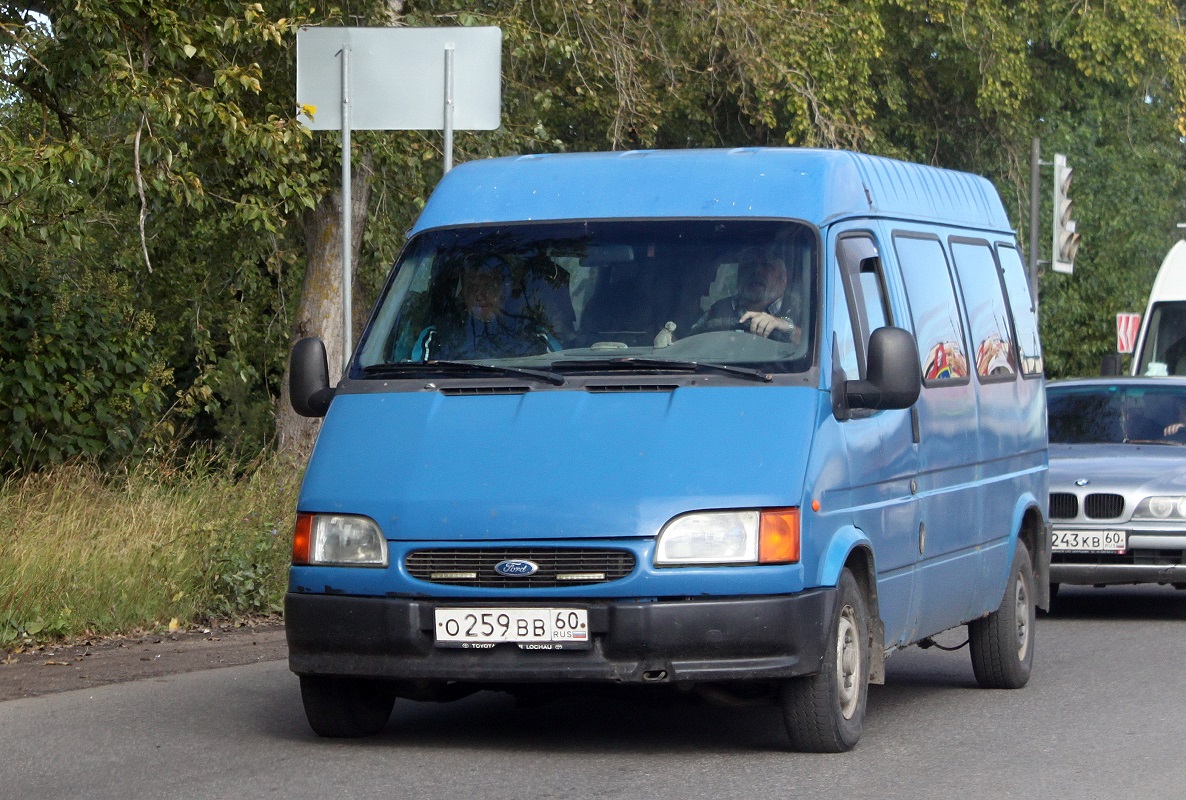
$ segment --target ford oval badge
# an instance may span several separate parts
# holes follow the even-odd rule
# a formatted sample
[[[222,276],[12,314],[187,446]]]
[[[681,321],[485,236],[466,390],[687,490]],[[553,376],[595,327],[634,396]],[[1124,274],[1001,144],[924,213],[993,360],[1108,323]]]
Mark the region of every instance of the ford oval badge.
[[[497,563],[494,567],[495,572],[501,575],[509,577],[526,577],[532,575],[539,571],[539,566],[535,563],[529,560],[521,559],[508,559]]]

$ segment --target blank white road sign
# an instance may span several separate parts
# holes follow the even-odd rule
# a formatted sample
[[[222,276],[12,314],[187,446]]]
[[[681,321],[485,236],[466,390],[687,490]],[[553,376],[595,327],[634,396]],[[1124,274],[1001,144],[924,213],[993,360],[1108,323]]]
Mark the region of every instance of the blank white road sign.
[[[445,52],[451,44],[454,52],[453,92],[454,108],[453,128],[460,130],[494,130],[500,125],[502,31],[497,27],[414,28],[410,27],[304,27],[297,33],[297,90],[298,120],[311,130],[340,130],[342,97],[341,51],[349,47],[348,93],[350,126],[352,130],[444,130],[445,82]]]

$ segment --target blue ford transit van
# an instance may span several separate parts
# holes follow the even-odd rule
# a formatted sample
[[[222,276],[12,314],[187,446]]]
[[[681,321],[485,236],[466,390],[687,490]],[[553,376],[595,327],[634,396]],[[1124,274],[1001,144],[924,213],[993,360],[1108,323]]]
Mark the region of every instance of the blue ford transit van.
[[[868,685],[883,681],[886,656],[953,627],[967,625],[974,676],[984,687],[1019,688],[1029,679],[1035,646],[1035,608],[1048,605],[1047,453],[1041,348],[1020,252],[995,189],[980,177],[848,152],[793,149],[738,149],[523,156],[465,163],[448,174],[428,200],[344,374],[331,389],[322,342],[303,339],[292,352],[291,400],[299,413],[325,418],[302,485],[285,613],[290,657],[312,729],[324,736],[361,736],[382,730],[398,697],[443,701],[485,688],[524,694],[579,683],[651,685],[780,704],[793,748],[808,751],[847,751],[861,735]]]

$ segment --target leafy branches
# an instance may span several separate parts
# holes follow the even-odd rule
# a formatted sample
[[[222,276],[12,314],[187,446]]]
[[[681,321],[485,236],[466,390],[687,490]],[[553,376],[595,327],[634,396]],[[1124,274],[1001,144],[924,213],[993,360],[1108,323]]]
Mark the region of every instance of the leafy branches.
[[[66,372],[39,379],[24,352],[5,355],[36,391],[23,401],[39,409],[64,385],[79,385],[88,367],[83,333],[130,354],[137,336],[144,358],[130,359],[126,385],[150,386],[120,422],[135,440],[146,428],[260,448],[267,443],[304,275],[334,247],[310,241],[316,209],[335,203],[340,141],[332,134],[312,135],[295,121],[295,34],[302,24],[498,25],[504,34],[504,125],[499,131],[456,135],[459,160],[534,151],[790,144],[858,149],[979,172],[994,179],[1020,222],[1028,208],[1028,152],[1033,135],[1070,156],[1077,169],[1077,205],[1085,241],[1073,283],[1051,275],[1043,279],[1043,332],[1052,369],[1079,372],[1107,345],[1109,314],[1137,302],[1183,214],[1182,137],[1186,129],[1186,41],[1172,0],[977,0],[424,0],[352,0],[351,5],[290,0],[206,0],[180,5],[159,0],[79,0],[13,4],[0,0],[0,261],[5,285],[36,305],[70,285],[86,295],[39,320],[76,331],[53,341],[72,352]],[[355,137],[355,162],[373,166],[354,305],[363,314],[440,172],[440,142],[432,133],[367,131]],[[14,342],[19,318],[5,316],[0,334]],[[152,330],[130,324],[142,312],[154,319]],[[31,8],[50,14],[52,27],[28,13]]]

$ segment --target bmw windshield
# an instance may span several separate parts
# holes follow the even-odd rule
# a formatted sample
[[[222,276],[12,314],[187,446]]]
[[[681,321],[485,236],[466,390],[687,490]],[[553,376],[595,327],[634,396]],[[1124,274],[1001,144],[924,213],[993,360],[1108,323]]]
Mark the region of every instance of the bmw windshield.
[[[1163,385],[1136,383],[1129,385],[1047,386],[1047,397],[1050,441],[1054,444],[1116,444],[1127,443],[1181,445],[1186,444],[1186,386],[1167,383]]]
[[[408,245],[362,342],[355,376],[362,377],[399,373],[410,369],[463,367],[531,370],[543,375],[607,368],[658,371],[711,367],[719,374],[758,375],[805,372],[813,363],[818,287],[818,233],[808,225],[782,220],[732,220],[726,219],[517,223],[430,230],[419,235]]]

